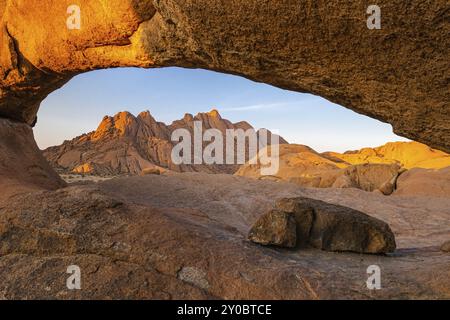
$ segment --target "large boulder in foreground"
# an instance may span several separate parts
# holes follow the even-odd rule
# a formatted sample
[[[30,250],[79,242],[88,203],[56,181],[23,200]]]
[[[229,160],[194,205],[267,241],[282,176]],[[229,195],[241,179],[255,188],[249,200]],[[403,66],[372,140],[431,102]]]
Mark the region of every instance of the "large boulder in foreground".
[[[283,221],[288,221],[290,214],[296,223],[296,247],[312,247],[328,251],[351,252],[377,254],[393,252],[396,248],[395,237],[389,226],[385,222],[371,217],[361,212],[349,208],[331,204],[322,201],[299,197],[301,198],[281,199],[276,204],[276,210],[262,216],[256,223],[250,232],[249,239],[254,242],[265,245],[270,244],[282,245],[282,241],[274,242],[274,235],[277,235],[277,239],[293,238],[289,228],[281,228],[278,219],[283,216]]]

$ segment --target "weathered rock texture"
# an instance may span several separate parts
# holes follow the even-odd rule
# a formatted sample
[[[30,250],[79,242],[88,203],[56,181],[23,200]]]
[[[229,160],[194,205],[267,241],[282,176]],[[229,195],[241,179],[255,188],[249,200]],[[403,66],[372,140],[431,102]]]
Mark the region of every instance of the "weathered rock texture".
[[[249,240],[262,245],[271,245],[290,248],[294,248],[297,244],[296,220],[293,214],[277,210],[271,210],[260,218],[251,229],[249,233]]]
[[[57,89],[77,74],[95,69],[121,66],[152,67],[176,66],[202,68],[240,75],[287,89],[319,95],[355,111],[392,124],[396,133],[446,151],[450,151],[449,73],[450,29],[448,4],[447,0],[434,0],[405,2],[400,0],[381,0],[376,3],[382,8],[382,30],[369,30],[366,25],[368,3],[364,1],[269,0],[262,3],[258,0],[233,1],[205,0],[112,0],[107,2],[96,0],[80,0],[82,24],[80,30],[70,30],[66,27],[67,9],[72,1],[17,1],[1,0],[0,8],[0,116],[31,124],[35,121],[40,102],[51,92]]]
[[[254,242],[266,245],[275,245],[287,247],[302,247],[309,246],[328,251],[347,251],[372,254],[393,252],[396,248],[395,237],[389,226],[385,222],[371,217],[361,212],[345,207],[333,205],[322,201],[305,198],[288,198],[277,201],[276,209],[264,215],[258,220],[249,233],[249,239]]]
[[[255,164],[248,163],[240,167],[234,175],[260,179],[264,179],[280,181],[281,180],[295,183],[301,186],[319,188],[358,188],[367,191],[372,191],[381,189],[387,183],[398,176],[400,167],[395,164],[368,164],[352,165],[339,159],[330,159],[320,154],[309,147],[301,145],[281,145],[279,155],[279,170],[275,175],[269,176],[263,176],[261,170],[261,163]]]
[[[225,144],[226,130],[256,130],[246,122],[233,123],[221,117],[217,110],[205,113],[200,113],[195,116],[187,113],[183,119],[175,121],[169,125],[156,121],[148,111],[141,113],[136,117],[128,112],[121,112],[112,117],[106,116],[95,131],[65,142],[61,145],[44,150],[44,155],[53,167],[62,172],[68,172],[106,176],[110,175],[131,174],[139,174],[158,170],[162,172],[169,170],[181,172],[235,173],[241,165],[235,164],[175,164],[172,159],[172,150],[177,142],[172,142],[171,137],[173,132],[178,129],[184,129],[189,131],[191,136],[191,155],[194,160],[194,122],[201,122],[203,131],[211,129],[219,130],[222,134]],[[247,142],[245,146],[246,158],[249,161],[249,146]],[[225,161],[227,147],[223,146],[223,160]],[[279,137],[279,143],[287,143],[283,138]],[[211,143],[203,142],[203,150]],[[237,141],[235,141],[235,150],[237,150]],[[270,146],[270,137],[267,142]]]
[[[120,178],[85,186],[73,186],[55,191],[42,191],[14,196],[0,206],[0,298],[5,299],[222,299],[450,299],[450,255],[439,250],[440,245],[449,239],[450,199],[430,201],[426,199],[388,198],[355,190],[343,189],[309,190],[284,182],[259,181],[226,175],[212,175],[193,173]],[[393,256],[380,256],[325,252],[316,249],[284,250],[262,247],[245,240],[248,230],[261,215],[273,207],[274,199],[299,196],[311,197],[363,211],[390,224],[398,240],[399,248]],[[366,288],[367,267],[376,264],[383,269],[383,290],[370,291]],[[82,270],[82,290],[67,290],[67,267],[76,264]]]
[[[337,162],[341,161],[349,164],[356,165],[369,163],[388,164],[397,164],[406,169],[418,168],[431,169],[442,169],[450,166],[450,155],[441,151],[433,149],[423,144],[416,142],[391,142],[382,146],[374,148],[364,148],[360,150],[352,151],[348,151],[342,154],[334,152],[327,152],[320,154],[324,157],[332,161]]]
[[[0,199],[16,193],[29,190],[48,189],[55,189],[66,185],[52,169],[42,155],[34,140],[32,129],[26,124],[13,122],[5,119],[0,119]]]
[[[419,168],[410,170],[402,174],[397,181],[397,187],[394,195],[420,196],[435,197],[445,197],[450,198],[450,167],[438,170],[428,169],[421,169]]]
[[[349,151],[342,154],[334,152],[319,153],[307,146],[292,144],[281,145],[279,155],[279,170],[274,176],[262,176],[261,171],[261,164],[254,164],[248,163],[240,167],[235,175],[258,179],[279,180],[292,182],[302,186],[318,188],[357,188],[368,192],[377,191],[389,196],[399,187],[398,180],[400,179],[403,191],[399,193],[404,195],[419,192],[432,196],[434,191],[439,196],[450,195],[449,188],[448,174],[450,166],[450,155],[416,142],[398,143],[387,144],[377,148],[365,148],[358,151]],[[423,187],[419,186],[423,182],[429,187]],[[410,172],[405,172],[411,168]]]

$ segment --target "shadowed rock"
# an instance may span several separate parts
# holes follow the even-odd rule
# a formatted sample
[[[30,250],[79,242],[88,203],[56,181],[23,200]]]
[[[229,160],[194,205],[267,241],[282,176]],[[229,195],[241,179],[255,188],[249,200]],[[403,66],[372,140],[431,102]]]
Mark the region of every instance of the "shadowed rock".
[[[345,251],[374,254],[393,252],[396,248],[395,237],[390,228],[386,223],[355,210],[340,206],[330,204],[317,200],[305,198],[281,199],[276,204],[277,210],[268,213],[260,218],[250,232],[250,240],[264,245],[273,244],[288,247],[293,247],[292,242],[280,241],[279,239],[296,239],[296,245],[300,247],[309,246],[328,251]],[[295,220],[296,226],[296,238],[291,229],[286,227],[287,223],[291,219]]]
[[[0,119],[0,200],[14,194],[28,190],[45,189],[56,189],[65,186],[64,182],[51,168],[42,155],[34,140],[32,128],[26,124],[19,123],[4,119]]]
[[[262,216],[253,227],[249,233],[249,240],[264,245],[271,245],[290,248],[294,248],[297,242],[296,225],[295,217],[292,214],[277,210],[273,210]]]

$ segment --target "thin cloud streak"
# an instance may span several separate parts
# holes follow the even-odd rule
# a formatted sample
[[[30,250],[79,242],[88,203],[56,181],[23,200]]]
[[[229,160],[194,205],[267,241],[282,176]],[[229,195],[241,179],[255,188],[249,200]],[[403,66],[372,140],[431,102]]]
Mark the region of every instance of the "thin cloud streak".
[[[226,108],[221,109],[221,111],[226,112],[247,111],[253,110],[270,109],[274,108],[283,107],[294,105],[298,105],[300,103],[298,102],[291,102],[287,103],[281,103],[261,104],[245,106],[238,107]]]
[[[298,101],[281,102],[273,103],[267,103],[259,104],[244,106],[225,108],[219,109],[224,112],[228,112],[249,111],[255,110],[270,109],[283,107],[300,106],[305,106],[305,104],[317,103],[318,104],[322,102],[320,97],[309,95]]]

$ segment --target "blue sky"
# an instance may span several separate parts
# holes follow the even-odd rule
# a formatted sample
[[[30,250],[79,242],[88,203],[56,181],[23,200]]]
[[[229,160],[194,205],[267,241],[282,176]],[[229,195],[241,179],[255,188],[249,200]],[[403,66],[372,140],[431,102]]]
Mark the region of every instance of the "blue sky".
[[[111,115],[125,110],[135,114],[148,109],[158,121],[170,123],[188,113],[205,112],[215,108],[226,118],[234,122],[246,120],[256,128],[266,128],[278,132],[291,143],[307,144],[318,151],[343,151],[378,146],[390,141],[403,141],[407,140],[393,134],[391,126],[370,118],[363,116],[316,96],[287,91],[263,84],[253,82],[240,77],[201,70],[194,70],[178,68],[150,69],[125,68],[94,71],[77,76],[62,88],[53,93],[42,103],[38,116],[38,123],[35,129],[35,135],[39,146],[43,148],[61,143],[65,140],[96,129],[104,115]]]

